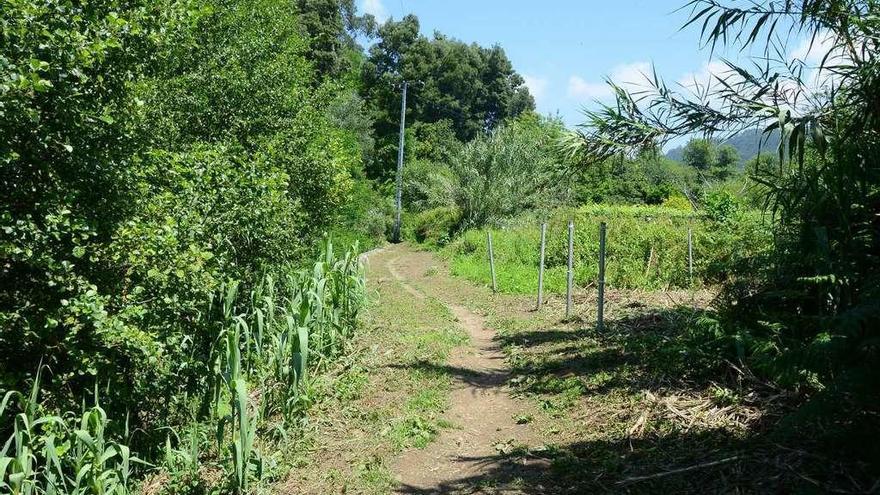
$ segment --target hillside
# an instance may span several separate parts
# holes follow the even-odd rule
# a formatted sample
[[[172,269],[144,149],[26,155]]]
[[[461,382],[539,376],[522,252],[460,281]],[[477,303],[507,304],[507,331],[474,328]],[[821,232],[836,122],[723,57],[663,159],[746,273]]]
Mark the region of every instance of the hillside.
[[[728,139],[722,141],[722,144],[729,144],[736,148],[742,159],[742,163],[744,163],[759,153],[759,151],[766,152],[775,152],[779,144],[779,134],[775,132],[770,134],[769,138],[763,135],[759,129],[744,131]],[[670,150],[666,153],[666,157],[681,162],[684,146],[679,146]]]

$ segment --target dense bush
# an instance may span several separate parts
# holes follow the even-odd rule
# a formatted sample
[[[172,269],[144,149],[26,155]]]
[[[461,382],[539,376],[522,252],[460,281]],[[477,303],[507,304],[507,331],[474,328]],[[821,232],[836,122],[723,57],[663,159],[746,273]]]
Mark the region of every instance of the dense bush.
[[[143,472],[144,460],[136,457],[127,444],[129,440],[144,445],[144,437],[164,439],[164,448],[144,450],[164,473],[150,481],[150,493],[248,493],[249,484],[274,476],[280,449],[262,448],[276,444],[284,435],[267,435],[265,423],[272,421],[280,428],[295,428],[311,401],[310,376],[340,355],[354,330],[364,294],[362,268],[355,250],[338,256],[327,240],[315,265],[300,271],[288,265],[262,277],[250,292],[242,293],[239,281],[223,281],[196,314],[186,315],[179,328],[200,331],[164,337],[165,348],[145,367],[161,367],[155,392],[174,400],[187,424],[169,424],[167,410],[136,409],[143,429],[129,430],[124,414],[109,414],[106,409],[108,388],[95,386],[94,395],[84,400],[81,414],[51,412],[56,409],[40,395],[42,367],[38,367],[29,395],[8,391],[0,402],[0,419],[12,418],[11,425],[0,421],[0,426],[9,437],[0,457],[0,487],[14,493],[59,493],[64,494],[129,493],[137,483],[135,476]],[[130,370],[133,384],[147,386],[138,370]],[[201,427],[215,431],[211,437],[199,435]],[[168,381],[161,371],[172,371],[173,381]],[[257,432],[265,434],[261,442],[255,442]],[[97,378],[110,380],[113,376],[101,374]]]
[[[527,210],[550,211],[561,204],[566,204],[571,196],[571,185],[565,164],[561,157],[555,153],[556,141],[562,130],[560,123],[529,114],[509,123],[488,135],[478,137],[464,146],[452,157],[451,168],[458,184],[454,192],[454,202],[461,211],[463,227],[480,227],[487,224],[497,224]]]
[[[703,186],[694,169],[657,155],[652,150],[631,158],[617,156],[584,166],[571,167],[575,178],[573,186],[574,194],[579,203],[616,204],[642,204],[657,205],[673,195],[680,195],[696,199]]]
[[[0,12],[0,301],[0,390],[26,390],[42,362],[45,368],[39,387],[42,411],[73,411],[98,387],[102,392],[99,416],[108,415],[107,437],[121,442],[125,425],[137,433],[130,444],[152,460],[167,433],[161,429],[209,419],[203,392],[216,373],[209,360],[219,342],[218,324],[208,316],[213,295],[236,279],[244,295],[257,290],[264,276],[287,277],[316,252],[323,233],[344,224],[361,225],[346,241],[382,239],[387,216],[384,198],[362,177],[362,159],[371,146],[362,133],[370,126],[363,103],[358,103],[351,79],[323,77],[312,61],[342,54],[315,56],[315,45],[301,33],[300,11],[308,5],[257,0],[200,0],[193,2],[91,2],[87,4],[23,0],[3,3]],[[343,299],[333,299],[314,311],[345,312]],[[340,332],[350,332],[353,321],[327,323]],[[16,424],[2,422],[0,434],[10,433]]]
[[[32,1],[5,2],[0,12],[1,47],[0,68],[0,242],[0,352],[3,386],[24,386],[23,379],[34,372],[42,356],[55,374],[56,391],[66,381],[65,391],[77,391],[66,399],[78,404],[83,385],[93,386],[98,367],[150,351],[145,330],[130,323],[144,308],[126,306],[116,291],[126,275],[126,267],[115,262],[122,255],[110,248],[114,236],[136,212],[139,197],[138,178],[147,136],[141,131],[140,102],[132,85],[151,68],[145,64],[168,40],[160,26],[160,7],[148,2],[93,2],[85,5]]]
[[[455,207],[439,207],[416,214],[412,220],[415,240],[418,242],[436,246],[442,246],[448,243],[456,232],[461,222],[461,212]]]
[[[440,163],[423,160],[417,160],[405,165],[403,177],[402,200],[408,210],[414,212],[420,212],[428,209],[451,206],[454,202],[454,194],[459,185],[456,177],[448,166]]]
[[[393,229],[394,207],[394,201],[392,196],[377,189],[371,181],[362,176],[355,176],[349,200],[342,205],[338,211],[340,217],[331,230],[333,239],[337,240],[342,246],[351,245],[356,242],[366,251],[379,245],[389,237]]]

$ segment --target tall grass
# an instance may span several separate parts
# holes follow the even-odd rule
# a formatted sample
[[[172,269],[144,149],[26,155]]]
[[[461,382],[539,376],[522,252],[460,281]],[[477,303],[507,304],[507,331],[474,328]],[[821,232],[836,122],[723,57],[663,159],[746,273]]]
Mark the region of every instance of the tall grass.
[[[309,269],[287,269],[280,273],[268,274],[243,297],[240,283],[231,280],[218,291],[198,326],[213,330],[204,385],[205,402],[211,406],[204,417],[194,417],[190,425],[167,425],[164,447],[154,467],[132,455],[122,439],[108,439],[108,418],[95,393],[94,406],[84,409],[77,422],[73,412],[47,413],[51,406],[39,400],[41,369],[37,374],[29,395],[9,390],[0,404],[0,432],[11,435],[0,451],[0,492],[27,495],[125,494],[132,492],[133,462],[139,465],[139,474],[155,469],[165,474],[154,493],[200,493],[209,488],[227,493],[250,493],[265,474],[263,456],[258,446],[273,441],[266,424],[270,420],[284,431],[297,423],[313,400],[309,391],[310,374],[320,372],[343,354],[346,342],[353,336],[364,297],[364,277],[356,246],[337,257],[329,238],[324,240],[319,258]],[[202,465],[222,473],[220,484],[202,477]],[[215,430],[213,446],[201,432],[207,428]],[[176,429],[185,429],[189,432],[182,440]]]
[[[612,287],[649,289],[684,288],[693,286],[688,271],[687,235],[689,227],[693,231],[694,249],[694,286],[717,283],[733,275],[733,266],[763,255],[770,243],[759,216],[749,213],[742,214],[734,221],[719,221],[691,212],[662,207],[590,205],[574,210],[558,210],[548,220],[545,283],[545,289],[550,292],[564,292],[566,284],[567,238],[567,220],[572,217],[575,222],[575,280],[578,285],[585,286],[595,282],[598,275],[599,223],[607,222],[606,281]],[[525,218],[505,228],[492,230],[499,289],[506,292],[532,293],[537,291],[537,272],[540,237],[540,220]],[[490,279],[484,230],[470,230],[446,247],[445,252],[450,256],[453,273],[481,283]]]
[[[11,435],[0,451],[0,490],[15,495],[41,495],[45,494],[96,495],[129,493],[133,462],[141,462],[132,456],[127,446],[107,438],[106,431],[109,420],[99,403],[96,389],[93,407],[84,407],[77,423],[72,412],[63,416],[47,414],[39,401],[42,367],[38,370],[29,395],[25,395],[15,391],[8,391],[0,404],[0,417],[6,417],[7,409],[17,408],[19,412],[13,415]]]

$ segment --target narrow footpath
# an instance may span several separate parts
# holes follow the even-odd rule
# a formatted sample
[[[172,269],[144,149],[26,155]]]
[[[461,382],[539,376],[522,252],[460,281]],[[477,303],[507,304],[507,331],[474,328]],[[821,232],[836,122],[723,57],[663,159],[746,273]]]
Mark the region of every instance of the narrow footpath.
[[[469,337],[468,344],[454,349],[444,369],[453,379],[448,409],[443,416],[453,426],[443,430],[436,440],[423,449],[409,449],[400,454],[393,467],[394,476],[399,482],[398,493],[434,493],[479,492],[481,487],[496,492],[492,484],[505,471],[511,471],[500,477],[508,479],[529,460],[506,455],[517,449],[524,451],[540,442],[527,423],[529,405],[526,401],[513,398],[507,385],[510,374],[493,330],[487,327],[481,315],[444,299],[441,291],[433,290],[430,281],[422,280],[417,288],[414,284],[431,271],[434,261],[431,254],[400,247],[392,247],[396,255],[385,260],[387,270],[404,289],[419,298],[433,297],[446,306]]]

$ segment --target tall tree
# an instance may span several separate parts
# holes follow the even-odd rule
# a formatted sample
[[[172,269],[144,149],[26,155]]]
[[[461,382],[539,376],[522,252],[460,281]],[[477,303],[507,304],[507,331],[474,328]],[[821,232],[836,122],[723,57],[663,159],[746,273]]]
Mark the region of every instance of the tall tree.
[[[296,8],[302,28],[310,46],[307,56],[313,63],[320,79],[336,76],[352,68],[346,55],[347,51],[360,49],[354,37],[357,34],[371,35],[375,28],[375,18],[371,15],[358,16],[353,0],[296,0]]]
[[[524,80],[513,68],[503,49],[498,46],[488,48],[462,42],[437,33],[430,39],[419,33],[420,24],[416,16],[408,15],[400,21],[388,21],[378,29],[379,40],[369,51],[369,56],[363,70],[363,95],[374,106],[377,152],[369,170],[373,177],[386,177],[393,167],[400,106],[400,84],[405,80],[411,84],[408,105],[408,121],[413,122],[432,123],[448,119],[458,140],[468,141],[497,127],[500,122],[534,108],[534,101],[524,84]]]
[[[716,157],[716,161],[711,170],[712,175],[717,179],[724,180],[735,174],[741,161],[740,154],[736,148],[729,144],[725,144],[717,147]]]
[[[713,142],[707,139],[692,139],[685,147],[683,151],[682,160],[685,164],[700,171],[706,171],[715,166],[717,159],[716,148]]]

